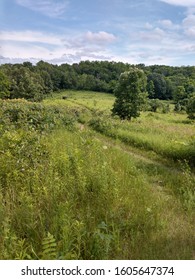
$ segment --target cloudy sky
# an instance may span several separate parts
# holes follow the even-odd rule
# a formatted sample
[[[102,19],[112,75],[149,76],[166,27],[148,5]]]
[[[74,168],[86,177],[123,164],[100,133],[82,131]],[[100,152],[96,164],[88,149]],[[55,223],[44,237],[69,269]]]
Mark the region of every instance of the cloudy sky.
[[[27,61],[37,62],[41,59],[55,64],[79,62],[81,60],[103,60],[127,62],[132,64],[143,63],[147,65],[155,64],[174,65],[195,65],[195,0],[0,0],[0,63],[11,63]]]

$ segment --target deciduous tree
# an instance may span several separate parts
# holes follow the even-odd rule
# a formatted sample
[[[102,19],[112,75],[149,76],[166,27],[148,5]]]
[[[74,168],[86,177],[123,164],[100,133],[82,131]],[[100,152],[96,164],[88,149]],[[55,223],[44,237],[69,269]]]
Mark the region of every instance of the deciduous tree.
[[[131,70],[125,72],[120,75],[119,81],[116,87],[115,92],[116,99],[113,107],[112,111],[114,115],[118,115],[121,119],[126,119],[131,120],[132,117],[136,118],[140,115],[140,111],[142,107],[142,106],[145,102],[147,94],[146,93],[146,88],[147,80],[143,70],[138,69],[138,68],[133,67],[129,69]]]

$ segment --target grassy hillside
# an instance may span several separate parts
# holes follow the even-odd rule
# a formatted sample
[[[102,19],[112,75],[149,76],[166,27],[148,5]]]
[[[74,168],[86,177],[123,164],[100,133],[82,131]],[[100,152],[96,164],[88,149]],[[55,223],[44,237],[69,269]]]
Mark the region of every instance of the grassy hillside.
[[[59,104],[57,105],[62,106],[64,105],[72,107],[79,106],[84,107],[90,109],[94,109],[104,111],[109,111],[113,104],[115,99],[113,95],[114,94],[109,94],[97,92],[85,91],[78,91],[69,90],[58,93],[51,94],[53,95],[47,99],[43,101],[46,104]],[[68,97],[64,100],[63,97]]]
[[[187,114],[176,114],[171,104],[171,111],[166,114],[159,111],[157,113],[147,112],[142,112],[141,117],[133,120],[131,122],[127,121],[121,121],[115,117],[116,118],[111,118],[111,109],[114,102],[114,96],[109,94],[88,92],[82,92],[68,91],[60,94],[55,94],[52,99],[44,100],[45,104],[58,104],[58,106],[66,106],[90,109],[90,117],[82,119],[80,116],[80,122],[87,122],[95,130],[113,138],[119,139],[125,143],[145,150],[149,150],[164,157],[175,160],[187,160],[190,164],[194,164],[195,160],[195,131],[194,122],[187,119]],[[67,100],[62,100],[62,96],[67,96]]]
[[[0,208],[1,225],[0,230],[0,259],[195,259],[195,218],[194,214],[195,204],[194,188],[195,184],[194,174],[191,166],[194,154],[194,139],[195,131],[194,124],[188,121],[186,115],[175,114],[171,112],[168,114],[144,112],[139,119],[128,122],[123,122],[110,116],[110,110],[115,98],[110,94],[66,91],[55,95],[39,104],[22,100],[0,101]],[[68,95],[66,100],[61,98]]]

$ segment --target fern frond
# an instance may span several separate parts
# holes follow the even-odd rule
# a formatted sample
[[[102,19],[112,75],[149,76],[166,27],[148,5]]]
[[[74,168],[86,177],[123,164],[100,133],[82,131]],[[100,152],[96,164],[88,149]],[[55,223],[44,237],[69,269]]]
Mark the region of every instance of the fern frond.
[[[56,259],[56,255],[57,255],[56,249],[57,245],[56,246],[56,241],[53,235],[48,232],[47,236],[43,239],[42,244],[42,259],[52,260]]]

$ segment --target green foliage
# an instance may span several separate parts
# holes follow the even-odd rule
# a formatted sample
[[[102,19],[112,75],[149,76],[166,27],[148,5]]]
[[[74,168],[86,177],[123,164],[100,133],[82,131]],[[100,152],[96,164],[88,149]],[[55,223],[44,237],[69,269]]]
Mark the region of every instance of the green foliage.
[[[115,90],[115,94],[116,98],[112,111],[113,115],[117,115],[122,119],[126,119],[131,120],[132,117],[137,118],[140,114],[141,106],[144,104],[146,96],[146,77],[143,71],[136,68],[132,68],[127,72],[122,73],[120,77],[119,82]]]
[[[170,107],[168,103],[166,104],[162,103],[161,108],[162,106],[162,113],[164,113],[165,114],[170,112]]]
[[[81,61],[80,63],[56,65],[53,65],[43,61],[39,61],[35,66],[30,62],[25,62],[22,64],[5,64],[0,66],[1,69],[8,79],[11,86],[6,94],[5,98],[26,98],[34,101],[38,101],[42,99],[45,94],[50,94],[54,91],[58,91],[66,89],[89,90],[103,92],[113,93],[121,73],[130,70],[128,69],[136,66],[119,62],[97,61]],[[143,64],[139,64],[135,67],[144,71],[147,77],[147,90],[149,94],[149,98],[155,98],[165,100],[172,100],[177,94],[177,89],[183,87],[188,98],[195,90],[194,67],[176,67],[155,65],[153,66],[146,66]]]
[[[116,127],[114,118],[113,120],[109,118],[109,117],[105,115],[106,116],[93,117],[89,122],[90,127],[91,127],[96,131],[105,134],[105,135],[114,137],[115,133],[115,129]],[[116,117],[115,119],[117,119]]]
[[[18,99],[16,100],[10,100],[8,101],[4,100],[0,101],[1,108],[0,109],[0,115],[1,117],[0,124],[7,129],[18,128],[24,128],[27,130],[37,130],[42,132],[44,131],[48,132],[58,127],[64,126],[69,129],[74,129],[75,122],[79,115],[78,110],[70,109],[57,108],[56,106],[46,106],[42,104],[38,103],[28,102],[23,99]]]
[[[153,99],[149,100],[149,110],[153,112],[156,112],[159,107],[160,109],[161,105],[160,100],[158,99]]]
[[[162,111],[162,113],[166,113],[170,112],[170,108],[169,103],[164,103],[166,102],[161,101],[158,99],[150,99],[148,103],[149,104],[149,108],[148,110],[153,112]]]
[[[152,98],[164,99],[168,99],[166,97],[166,83],[164,75],[157,73],[152,73],[148,75],[148,79],[150,94],[152,89]]]
[[[185,161],[180,163],[183,175],[181,180],[182,186],[179,190],[181,196],[185,207],[186,207],[187,210],[194,210],[195,208],[195,179],[187,162]]]
[[[179,102],[178,101],[175,105],[174,110],[175,112],[179,112],[183,109],[182,108]]]
[[[186,106],[186,111],[188,115],[188,118],[191,119],[195,119],[195,93],[193,96],[188,99],[187,108]]]
[[[23,98],[28,99],[32,101],[41,101],[43,97],[43,81],[39,75],[35,73],[30,71],[29,69],[25,67],[21,67],[17,68],[18,67],[14,67],[10,69],[9,75],[11,83],[10,88],[10,97],[13,98]]]
[[[187,94],[186,94],[184,86],[177,86],[176,91],[174,93],[174,100],[176,103],[180,102],[187,97]]]
[[[55,260],[56,258],[56,248],[57,246],[56,241],[53,235],[48,232],[47,236],[44,239],[43,237],[42,246],[42,255],[41,259],[46,260]]]
[[[0,70],[0,98],[8,98],[10,93],[9,94],[9,89],[10,85],[9,81],[6,75]]]
[[[194,129],[191,123],[186,128],[178,119],[178,125],[175,119],[175,115],[168,115],[167,119],[161,115],[161,113],[155,113],[156,118],[153,114],[144,113],[145,115],[139,120],[135,120],[131,122],[125,121],[121,121],[116,118],[101,117],[101,116],[92,118],[89,123],[92,128],[97,131],[113,138],[118,139],[127,144],[133,146],[146,150],[153,151],[158,154],[166,158],[171,159],[175,161],[180,160],[186,160],[191,164],[189,165],[194,165],[195,155],[194,140],[192,136],[194,133]],[[169,109],[169,104],[164,104],[164,109],[161,103],[162,112],[164,115]],[[184,118],[185,121],[185,115]]]
[[[151,80],[149,80],[148,84],[147,82],[147,87],[148,97],[152,99],[153,99],[155,95],[155,91],[154,82]]]

